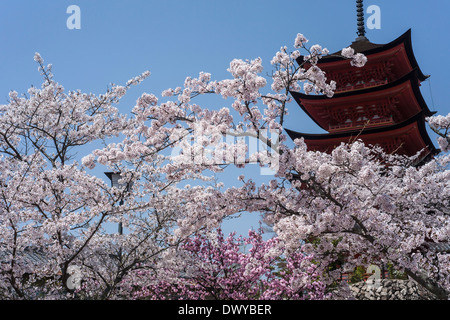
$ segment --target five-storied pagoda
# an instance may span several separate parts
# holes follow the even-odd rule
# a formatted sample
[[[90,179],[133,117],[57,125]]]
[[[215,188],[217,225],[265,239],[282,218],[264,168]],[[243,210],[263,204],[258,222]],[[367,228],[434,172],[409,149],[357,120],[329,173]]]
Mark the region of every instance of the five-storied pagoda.
[[[363,1],[357,0],[358,37],[350,46],[355,52],[363,54],[369,59],[363,68],[351,66],[348,60],[341,57],[339,52],[322,58],[317,65],[326,73],[328,79],[336,81],[335,95],[331,99],[324,95],[308,95],[295,92],[290,92],[298,104],[320,127],[329,133],[323,134],[309,134],[286,130],[289,136],[294,139],[303,137],[308,149],[314,151],[330,152],[338,145],[360,139],[367,145],[379,145],[388,153],[394,153],[411,156],[421,152],[416,164],[424,163],[439,152],[434,146],[426,130],[425,118],[436,113],[430,111],[420,91],[420,84],[429,77],[422,73],[414,56],[411,39],[411,29],[389,44],[374,44],[366,38]],[[298,64],[303,64],[303,57],[299,57]]]

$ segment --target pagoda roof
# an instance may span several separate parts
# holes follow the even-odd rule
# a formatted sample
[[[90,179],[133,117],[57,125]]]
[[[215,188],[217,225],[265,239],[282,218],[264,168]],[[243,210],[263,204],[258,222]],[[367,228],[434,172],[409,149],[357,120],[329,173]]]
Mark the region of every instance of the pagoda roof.
[[[370,56],[390,50],[403,45],[405,49],[408,59],[412,69],[418,69],[418,76],[421,81],[426,80],[429,76],[423,74],[420,69],[414,54],[411,35],[411,29],[410,29],[396,39],[386,44],[376,44],[371,42],[365,37],[359,38],[348,46],[355,50],[355,53],[361,53],[370,58]],[[317,63],[321,69],[325,69],[331,62],[333,65],[337,62],[349,61],[348,59],[341,57],[341,50],[323,57]],[[300,66],[304,61],[304,56],[297,57],[297,62]]]
[[[331,108],[335,106],[340,106],[354,103],[361,104],[365,101],[370,102],[383,99],[393,97],[406,90],[411,92],[402,96],[405,98],[414,97],[414,100],[408,99],[408,110],[404,110],[403,114],[408,118],[413,116],[418,113],[423,112],[425,116],[432,116],[435,112],[430,111],[421,93],[418,78],[417,80],[418,70],[414,70],[397,80],[384,85],[357,90],[338,93],[331,98],[324,95],[312,95],[296,92],[290,92],[293,97],[308,116],[312,119],[323,129],[328,131],[327,124],[328,126],[329,120],[325,118],[329,115],[319,114],[323,112],[323,108]]]
[[[311,134],[296,132],[285,128],[285,130],[292,140],[300,138],[304,138],[305,142],[312,150],[323,148],[327,149],[318,151],[331,152],[330,146],[337,146],[342,142],[347,143],[359,138],[368,145],[375,145],[390,139],[394,140],[399,137],[404,137],[405,141],[404,149],[402,153],[412,155],[423,149],[427,149],[425,156],[438,154],[440,151],[436,149],[427,132],[424,119],[425,115],[421,112],[405,121],[400,123],[382,127],[372,128],[368,128],[345,132],[318,134]]]

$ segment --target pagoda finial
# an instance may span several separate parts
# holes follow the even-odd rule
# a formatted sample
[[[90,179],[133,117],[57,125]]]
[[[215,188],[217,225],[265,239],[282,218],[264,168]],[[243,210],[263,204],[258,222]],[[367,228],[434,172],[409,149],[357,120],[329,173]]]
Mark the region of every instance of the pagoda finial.
[[[355,40],[362,40],[366,39],[365,35],[366,33],[365,26],[364,9],[363,0],[358,0],[356,1],[357,7],[357,22],[358,30],[357,35],[358,33],[358,38]]]

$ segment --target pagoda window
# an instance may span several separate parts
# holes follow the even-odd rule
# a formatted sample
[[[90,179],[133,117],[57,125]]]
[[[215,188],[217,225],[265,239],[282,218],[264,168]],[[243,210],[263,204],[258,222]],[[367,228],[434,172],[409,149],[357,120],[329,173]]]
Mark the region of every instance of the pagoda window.
[[[343,71],[340,70],[336,71],[330,71],[324,70],[327,74],[327,78],[336,81],[336,92],[344,92],[362,88],[372,87],[386,84],[390,81],[394,80],[395,76],[392,70],[392,62],[388,61],[384,61],[375,65],[366,67],[362,70],[356,70],[352,69]]]
[[[377,126],[385,124],[393,124],[394,122],[392,107],[386,103],[381,103],[377,104],[373,104],[364,106],[352,106],[339,108],[335,108],[328,113],[331,119],[329,126],[329,131],[332,132],[339,131],[342,129],[356,128]]]

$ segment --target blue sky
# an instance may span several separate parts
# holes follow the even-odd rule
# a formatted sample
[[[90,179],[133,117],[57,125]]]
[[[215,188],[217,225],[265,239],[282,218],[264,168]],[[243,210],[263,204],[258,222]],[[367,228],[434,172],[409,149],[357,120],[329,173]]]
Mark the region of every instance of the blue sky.
[[[6,103],[9,91],[25,92],[30,85],[40,86],[41,81],[33,55],[38,51],[48,63],[52,63],[56,80],[69,90],[79,90],[101,94],[110,83],[123,84],[130,78],[150,69],[152,76],[139,86],[132,89],[119,106],[123,113],[131,111],[137,97],[144,92],[159,94],[165,89],[182,85],[186,76],[196,76],[200,71],[211,72],[214,79],[228,78],[227,68],[233,58],[250,59],[261,57],[266,71],[271,71],[270,60],[278,49],[285,45],[291,48],[297,33],[303,33],[313,44],[318,43],[334,52],[348,46],[356,37],[356,12],[354,0],[286,0],[282,1],[256,0],[160,0],[95,0],[1,0],[0,5],[0,104]],[[365,6],[378,5],[381,9],[381,30],[368,30],[367,36],[373,43],[388,43],[411,28],[414,51],[422,71],[432,77],[422,85],[422,93],[431,110],[445,115],[450,112],[450,92],[447,82],[450,75],[450,65],[448,55],[450,51],[449,21],[450,1],[438,0],[423,1],[413,0],[365,0]],[[298,131],[314,133],[323,132],[295,104],[291,104],[286,127]],[[69,5],[78,5],[81,10],[81,30],[69,30],[65,24],[70,15],[65,12]],[[257,227],[256,219],[250,217],[238,223],[229,224],[227,228],[242,232],[252,226]],[[219,108],[231,105],[229,100],[204,100],[210,108]],[[243,173],[258,176],[259,169],[250,168]],[[233,176],[229,183],[237,182]]]

